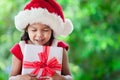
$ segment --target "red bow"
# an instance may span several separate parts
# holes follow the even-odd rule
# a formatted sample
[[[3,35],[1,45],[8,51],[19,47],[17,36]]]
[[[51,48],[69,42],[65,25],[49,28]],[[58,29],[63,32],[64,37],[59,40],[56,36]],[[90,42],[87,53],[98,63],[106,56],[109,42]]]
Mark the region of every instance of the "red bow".
[[[26,68],[34,68],[34,70],[30,73],[33,74],[37,75],[39,72],[42,67],[43,69],[41,76],[53,76],[55,74],[55,70],[57,70],[61,71],[62,65],[58,63],[57,59],[54,57],[48,61],[46,60],[48,60],[48,56],[50,48],[49,46],[44,46],[43,48],[43,52],[38,53],[38,54],[40,61],[36,61],[32,62],[26,61],[23,62],[23,67]],[[42,80],[41,78],[40,80]]]

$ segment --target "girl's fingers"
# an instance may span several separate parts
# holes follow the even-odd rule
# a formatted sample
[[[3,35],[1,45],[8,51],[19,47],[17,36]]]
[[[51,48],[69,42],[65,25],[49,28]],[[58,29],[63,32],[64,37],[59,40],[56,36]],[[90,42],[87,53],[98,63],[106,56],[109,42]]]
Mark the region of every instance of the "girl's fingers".
[[[34,77],[33,76],[31,80],[38,80],[38,79]]]
[[[40,77],[40,79],[47,79],[49,77],[47,76],[44,76]]]
[[[50,77],[48,76],[44,76],[40,77],[40,79],[50,79]]]
[[[34,74],[27,74],[32,77],[36,77],[36,75]]]

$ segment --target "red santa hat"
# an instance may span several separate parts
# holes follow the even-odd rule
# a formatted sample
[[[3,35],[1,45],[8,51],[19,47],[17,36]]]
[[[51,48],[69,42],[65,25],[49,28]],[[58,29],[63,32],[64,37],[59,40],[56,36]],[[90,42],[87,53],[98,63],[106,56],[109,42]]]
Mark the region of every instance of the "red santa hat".
[[[65,19],[64,16],[61,6],[54,0],[32,0],[25,6],[24,10],[19,12],[15,17],[15,24],[16,28],[20,31],[24,31],[28,24],[38,23],[42,23],[48,25],[53,31],[55,36],[60,35],[66,36],[70,34],[71,33],[73,29],[73,25],[71,21],[69,19]]]

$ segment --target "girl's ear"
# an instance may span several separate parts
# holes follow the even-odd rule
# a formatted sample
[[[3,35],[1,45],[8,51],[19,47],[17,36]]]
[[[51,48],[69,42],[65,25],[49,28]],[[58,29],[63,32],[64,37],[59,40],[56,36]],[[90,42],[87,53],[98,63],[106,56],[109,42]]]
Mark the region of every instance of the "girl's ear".
[[[25,32],[28,33],[28,29],[26,27]]]
[[[26,29],[25,32],[28,32],[28,29]]]

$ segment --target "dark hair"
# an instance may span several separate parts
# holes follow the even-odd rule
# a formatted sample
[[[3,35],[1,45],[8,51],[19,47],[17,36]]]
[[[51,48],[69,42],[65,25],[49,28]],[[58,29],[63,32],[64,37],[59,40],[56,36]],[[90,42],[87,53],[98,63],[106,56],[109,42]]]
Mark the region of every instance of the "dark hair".
[[[24,41],[30,40],[28,33],[26,30],[25,28],[25,30],[21,37],[21,40],[26,40]],[[52,29],[51,37],[49,41],[53,40],[54,38],[53,34],[53,30]]]
[[[26,40],[24,41],[30,40],[28,34],[28,32],[24,31],[24,32],[21,37],[21,40]]]
[[[24,32],[21,36],[21,42],[23,40],[28,41],[26,40],[30,40],[29,37],[27,30],[29,25],[31,24],[28,24],[24,31]]]

